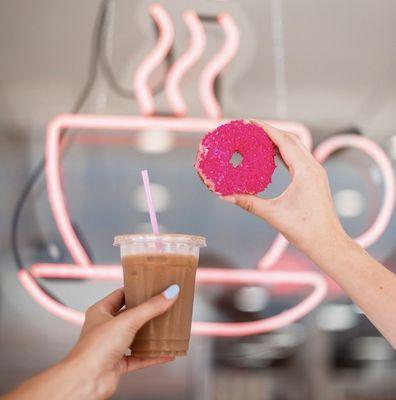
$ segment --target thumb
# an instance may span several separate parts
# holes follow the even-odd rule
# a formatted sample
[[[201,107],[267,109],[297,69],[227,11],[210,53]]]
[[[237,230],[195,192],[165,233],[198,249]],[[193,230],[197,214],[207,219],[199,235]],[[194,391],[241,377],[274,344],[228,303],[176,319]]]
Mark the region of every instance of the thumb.
[[[165,291],[158,295],[153,297],[149,300],[132,309],[127,310],[114,318],[115,322],[121,327],[125,329],[133,335],[145,324],[150,320],[166,312],[174,304],[177,299],[180,289],[178,285],[175,284],[168,287]]]
[[[271,200],[260,198],[256,196],[252,195],[240,194],[235,194],[231,196],[220,197],[223,200],[235,204],[241,208],[252,214],[265,219],[270,211],[270,206]]]

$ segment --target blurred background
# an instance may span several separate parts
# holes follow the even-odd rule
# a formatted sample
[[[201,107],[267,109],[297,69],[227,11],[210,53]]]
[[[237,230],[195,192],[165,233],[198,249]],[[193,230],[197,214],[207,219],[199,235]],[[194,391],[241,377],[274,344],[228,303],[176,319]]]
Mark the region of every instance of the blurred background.
[[[37,1],[2,0],[0,6],[0,248],[0,394],[62,358],[79,336],[79,328],[48,313],[30,297],[17,279],[17,268],[28,268],[36,262],[71,263],[71,259],[55,225],[46,193],[43,160],[46,125],[55,115],[66,112],[100,114],[141,115],[132,86],[133,73],[158,40],[158,28],[148,13],[151,2],[134,0]],[[303,0],[165,1],[160,3],[169,14],[176,32],[172,48],[150,77],[158,116],[173,115],[164,93],[164,82],[169,68],[188,47],[190,36],[182,17],[184,9],[195,9],[206,31],[207,43],[200,60],[183,76],[182,89],[190,117],[206,116],[196,86],[203,69],[222,47],[225,35],[215,17],[227,11],[239,28],[240,45],[236,56],[215,80],[215,92],[226,118],[254,118],[298,121],[310,128],[315,146],[338,134],[363,135],[381,146],[395,167],[396,153],[395,109],[396,105],[395,1],[389,0]],[[244,399],[293,400],[302,399],[341,400],[396,399],[396,354],[356,306],[330,281],[328,299],[305,318],[283,329],[263,335],[234,339],[193,338],[189,355],[170,364],[124,377],[114,399]],[[197,234],[207,237],[208,247],[202,251],[200,267],[254,268],[277,234],[268,225],[221,201],[203,186],[192,167],[201,133],[159,130],[127,133],[67,130],[67,144],[62,161],[63,184],[73,225],[84,247],[95,263],[118,263],[119,253],[111,244],[115,234],[150,231],[139,173],[142,168],[149,168],[161,231]],[[378,214],[384,195],[384,180],[377,164],[361,151],[343,149],[333,153],[326,163],[336,206],[346,231],[356,237],[370,226]],[[300,301],[308,293],[307,289],[280,285],[268,287],[198,287],[193,318],[208,321],[247,321],[274,315]],[[117,286],[120,282],[41,279],[40,284],[67,305],[81,311]],[[382,236],[367,250],[391,269],[396,271],[395,216]],[[310,261],[290,246],[274,268],[286,270],[316,270]],[[267,195],[280,194],[288,183],[288,175],[280,164]]]

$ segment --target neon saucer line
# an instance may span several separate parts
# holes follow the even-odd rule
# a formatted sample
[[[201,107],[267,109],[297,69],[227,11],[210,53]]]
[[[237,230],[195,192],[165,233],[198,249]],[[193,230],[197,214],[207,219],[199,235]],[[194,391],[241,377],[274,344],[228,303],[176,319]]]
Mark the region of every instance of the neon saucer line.
[[[193,322],[191,334],[205,336],[244,336],[258,334],[281,328],[303,317],[315,308],[324,298],[327,292],[327,286],[326,281],[319,273],[311,271],[263,271],[243,269],[238,270],[232,269],[206,269],[198,268],[196,280],[198,285],[211,284],[234,285],[256,285],[264,286],[268,284],[290,284],[310,286],[314,289],[308,296],[299,303],[277,315],[259,320],[247,322]],[[32,266],[31,271],[32,275],[37,278],[118,280],[122,280],[122,268],[117,265],[97,265],[90,267],[80,267],[68,264],[37,264]],[[42,296],[39,287],[26,271],[21,271],[20,279],[25,288],[37,302],[50,312],[66,321],[81,324],[85,318],[83,313],[59,304],[47,296]]]
[[[62,304],[58,302],[52,298],[41,289],[34,279],[27,270],[20,270],[18,273],[18,278],[20,282],[30,296],[42,307],[46,310],[53,315],[66,321],[71,323],[81,325],[84,321],[84,314],[79,311],[73,309]]]

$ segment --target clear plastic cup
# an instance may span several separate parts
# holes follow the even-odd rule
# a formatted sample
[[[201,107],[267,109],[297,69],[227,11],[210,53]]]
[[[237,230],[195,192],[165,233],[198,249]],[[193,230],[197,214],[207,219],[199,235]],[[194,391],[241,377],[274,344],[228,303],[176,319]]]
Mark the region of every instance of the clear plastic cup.
[[[201,237],[182,234],[137,234],[129,235],[115,236],[114,246],[120,246],[124,280],[126,308],[132,308],[140,304],[163,291],[172,284],[178,284],[180,288],[179,297],[171,309],[150,321],[139,330],[131,346],[132,355],[139,357],[176,356],[183,356],[187,354],[190,338],[196,269],[198,265],[199,253],[200,248],[206,246],[205,238]]]

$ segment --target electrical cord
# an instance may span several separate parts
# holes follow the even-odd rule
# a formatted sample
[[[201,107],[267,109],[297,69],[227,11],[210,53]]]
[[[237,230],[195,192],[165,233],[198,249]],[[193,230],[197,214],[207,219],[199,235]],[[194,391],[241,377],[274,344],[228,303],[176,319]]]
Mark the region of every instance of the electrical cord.
[[[11,245],[13,257],[18,270],[24,269],[24,265],[19,247],[19,226],[22,213],[29,195],[45,169],[45,158],[43,157],[34,169],[26,182],[18,199],[13,213],[11,225]],[[73,113],[79,113],[92,90],[97,74],[97,67],[100,51],[105,13],[105,2],[102,2],[96,20],[91,48],[91,52],[88,70],[87,80],[72,110]],[[41,289],[56,301],[63,303],[47,289],[36,281]],[[60,139],[62,144],[70,131],[66,130],[61,133]],[[71,141],[69,141],[67,146],[71,146]]]
[[[100,67],[106,80],[113,91],[119,95],[126,98],[135,99],[135,95],[133,91],[123,87],[116,78],[106,51],[105,44],[105,39],[108,34],[108,24],[109,8],[111,0],[103,0],[99,7],[95,22],[91,47],[90,59],[88,67],[87,79],[81,92],[76,101],[71,113],[76,114],[80,112],[91,92],[95,82],[98,71],[98,67]],[[18,270],[24,270],[24,264],[20,250],[19,237],[19,228],[22,212],[29,196],[42,174],[45,168],[45,157],[42,158],[28,178],[17,200],[12,217],[11,226],[11,247],[14,260]],[[65,143],[66,137],[70,136],[70,130],[66,129],[60,134],[60,144],[64,145],[63,154],[69,149],[73,142],[74,135]],[[81,230],[76,223],[72,223],[78,233],[85,250],[91,257],[92,253],[88,248],[87,241],[82,237]],[[44,287],[33,277],[38,285],[44,292],[55,300],[63,304],[57,297]],[[153,89],[154,95],[164,89],[164,81],[159,86]],[[166,59],[168,69],[172,60],[171,52],[170,51]]]

